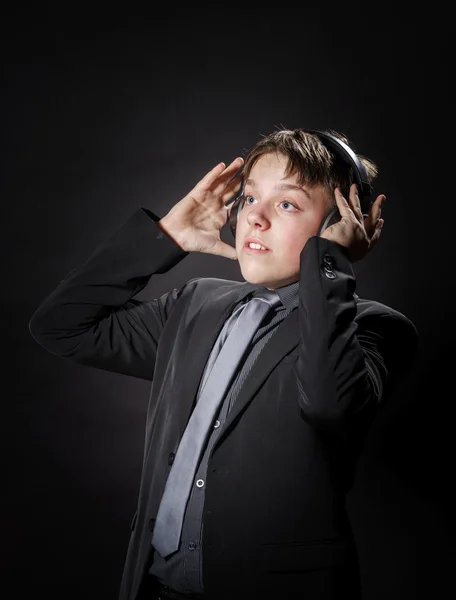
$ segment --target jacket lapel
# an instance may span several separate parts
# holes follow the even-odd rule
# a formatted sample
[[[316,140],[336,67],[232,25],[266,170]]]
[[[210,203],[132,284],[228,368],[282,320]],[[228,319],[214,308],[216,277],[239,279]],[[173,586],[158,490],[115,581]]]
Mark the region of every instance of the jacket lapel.
[[[299,344],[298,311],[296,308],[279,324],[276,330],[264,347],[253,365],[249,374],[233,405],[221,430],[218,439],[214,445],[213,452],[236,423],[237,418],[246,408],[251,402],[259,388],[267,378],[278,363]]]
[[[173,418],[177,421],[179,438],[181,438],[186,427],[195,403],[199,385],[208,359],[213,346],[226,320],[232,312],[233,305],[237,302],[243,293],[253,290],[257,287],[246,283],[233,293],[232,289],[224,295],[220,296],[220,291],[216,302],[211,302],[210,296],[199,310],[204,312],[204,318],[194,320],[194,330],[190,334],[191,339],[183,356],[178,357],[179,363],[184,365],[186,375],[182,380],[182,386],[179,395],[183,400],[176,408],[176,413]],[[227,419],[221,431],[216,446],[223,439],[226,433],[232,426],[236,418],[252,400],[257,390],[275,367],[299,342],[298,324],[297,319],[298,312],[295,308],[280,324],[261,352],[253,366],[245,383],[228,415]]]

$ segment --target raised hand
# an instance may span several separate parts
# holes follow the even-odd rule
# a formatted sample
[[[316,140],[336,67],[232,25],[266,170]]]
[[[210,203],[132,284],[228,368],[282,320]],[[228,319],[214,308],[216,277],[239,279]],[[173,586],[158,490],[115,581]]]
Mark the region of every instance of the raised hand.
[[[237,171],[244,165],[243,157],[236,157],[227,168],[223,161],[217,165],[204,176],[189,193],[176,204],[172,208],[166,216],[157,223],[185,252],[198,252],[212,254],[225,257],[230,259],[237,260],[236,249],[220,240],[220,230],[225,225],[229,218],[231,208],[224,205],[239,192],[242,181],[240,174],[234,177]]]
[[[344,197],[338,187],[335,190],[335,196],[338,208],[341,216],[341,220],[327,228],[321,235],[321,237],[334,241],[346,248],[351,262],[355,262],[361,260],[373,246],[377,243],[385,220],[381,218],[381,207],[386,198],[383,194],[379,195],[371,206],[368,216],[364,219],[361,208],[356,184],[352,184],[350,188],[349,203]]]

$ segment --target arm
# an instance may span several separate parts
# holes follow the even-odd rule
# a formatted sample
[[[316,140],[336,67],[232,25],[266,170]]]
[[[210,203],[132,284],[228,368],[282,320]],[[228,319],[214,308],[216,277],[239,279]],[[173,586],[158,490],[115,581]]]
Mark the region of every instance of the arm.
[[[300,395],[299,401],[304,417],[315,426],[326,429],[338,428],[361,421],[374,415],[378,406],[384,402],[413,363],[418,345],[418,336],[415,326],[401,313],[382,307],[385,311],[371,310],[357,318],[357,310],[354,294],[356,284],[351,263],[345,249],[337,243],[317,236],[310,238],[301,252],[301,276],[299,310],[300,338],[306,342],[300,344],[298,358],[294,367]]]
[[[227,167],[221,162],[208,172],[185,197],[176,204],[162,220],[147,209],[140,209],[79,268],[72,271],[40,305],[29,322],[29,330],[37,342],[54,354],[89,366],[152,380],[160,335],[171,311],[186,287],[196,280],[190,280],[179,290],[175,289],[152,301],[142,302],[133,299],[146,285],[153,274],[166,272],[191,252],[204,252],[233,259],[237,257],[235,248],[220,239],[220,229],[227,222],[229,213],[227,205],[240,189],[241,179],[235,174],[243,163],[242,157],[238,157]]]
[[[158,343],[163,327],[182,290],[174,290],[150,301],[140,301],[131,299],[146,286],[153,274],[166,272],[187,255],[165,231],[158,222],[159,218],[149,210],[141,208],[107,240],[101,244],[83,265],[69,273],[56,288],[39,306],[29,321],[29,332],[39,344],[53,354],[89,366],[145,379],[152,380]]]

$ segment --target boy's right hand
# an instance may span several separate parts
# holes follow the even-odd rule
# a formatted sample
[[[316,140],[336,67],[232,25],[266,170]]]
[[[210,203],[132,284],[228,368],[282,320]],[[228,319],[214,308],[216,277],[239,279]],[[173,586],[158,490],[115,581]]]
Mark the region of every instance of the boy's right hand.
[[[172,207],[168,214],[157,222],[161,229],[177,244],[186,252],[198,252],[212,254],[225,257],[230,259],[237,260],[236,249],[220,240],[220,231],[229,219],[232,203],[228,207],[224,205],[240,191],[242,180],[240,174],[232,180],[237,171],[244,165],[243,157],[236,157],[227,168],[224,163],[220,163],[207,173],[185,197]]]

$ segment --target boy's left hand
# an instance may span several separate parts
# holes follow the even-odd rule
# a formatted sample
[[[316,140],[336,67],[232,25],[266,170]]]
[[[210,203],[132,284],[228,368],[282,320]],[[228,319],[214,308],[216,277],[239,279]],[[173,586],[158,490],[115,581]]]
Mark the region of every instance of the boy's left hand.
[[[338,187],[335,190],[335,196],[337,204],[341,217],[340,221],[327,228],[320,236],[338,243],[345,248],[352,263],[361,260],[367,253],[377,242],[380,236],[384,221],[381,217],[381,207],[386,198],[383,194],[379,195],[371,206],[368,216],[364,220],[355,183],[350,186],[349,203],[344,197]]]

